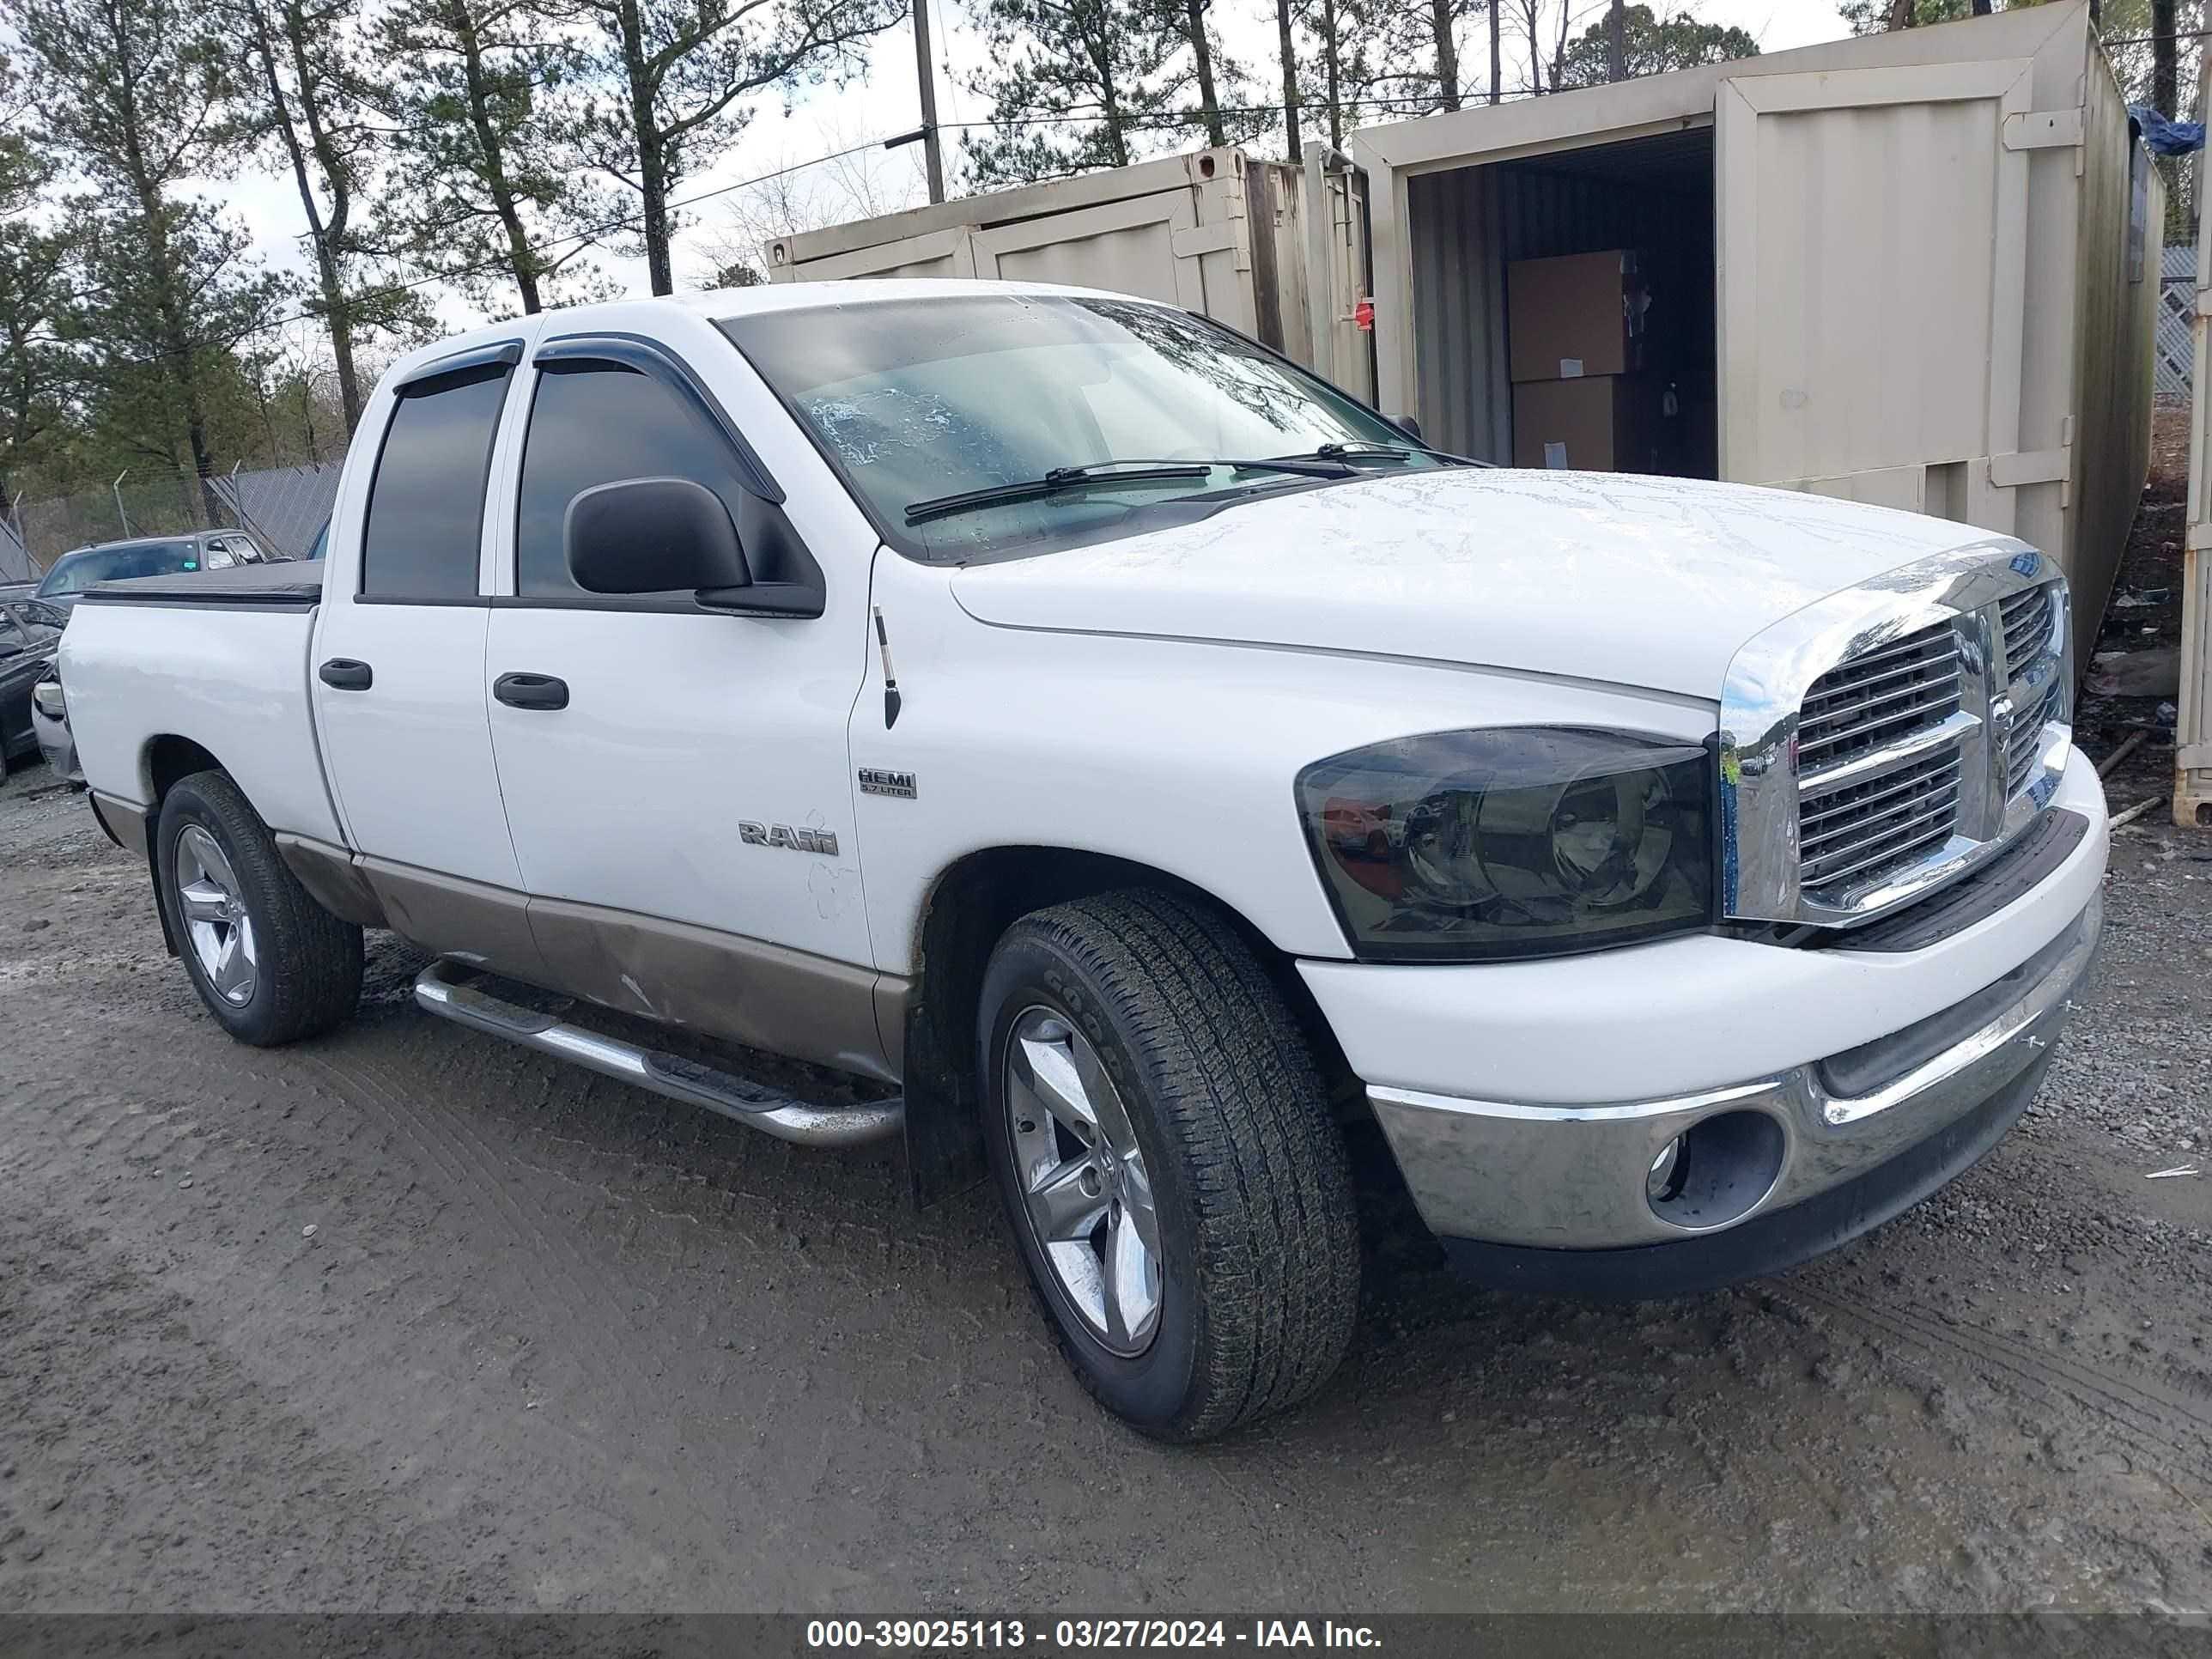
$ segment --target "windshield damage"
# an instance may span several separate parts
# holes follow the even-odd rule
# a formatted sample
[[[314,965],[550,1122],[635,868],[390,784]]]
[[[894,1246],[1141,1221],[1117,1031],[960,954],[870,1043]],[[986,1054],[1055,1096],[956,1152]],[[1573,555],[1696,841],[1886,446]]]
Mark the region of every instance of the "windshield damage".
[[[731,319],[720,325],[793,411],[895,547],[915,556],[952,562],[1090,544],[1236,504],[1260,489],[1322,486],[1370,473],[1456,465],[1318,379],[1204,319],[1157,305],[1104,296],[951,294],[941,298],[875,301]]]

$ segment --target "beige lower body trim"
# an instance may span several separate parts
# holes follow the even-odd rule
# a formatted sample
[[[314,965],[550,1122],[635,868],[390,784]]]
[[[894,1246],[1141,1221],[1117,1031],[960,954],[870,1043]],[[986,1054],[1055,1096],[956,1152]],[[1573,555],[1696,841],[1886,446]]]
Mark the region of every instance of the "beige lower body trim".
[[[877,1017],[878,970],[684,923],[641,916],[570,901],[535,898],[529,903],[529,923],[545,962],[546,983],[611,1008],[715,1038],[891,1082],[898,1081],[898,1070],[879,1033]]]
[[[277,850],[292,873],[321,906],[343,920],[367,927],[391,927],[378,894],[365,878],[349,848],[287,832],[277,832],[273,836]]]
[[[142,859],[148,855],[149,808],[100,791],[89,791],[89,801],[97,819],[115,843]]]
[[[356,868],[379,902],[390,928],[428,951],[533,984],[554,987],[530,924],[526,894],[364,855],[356,855]]]
[[[544,898],[362,855],[296,836],[277,838],[286,862],[319,902],[346,919],[387,927],[434,954],[706,1037],[892,1083],[900,1081],[904,1012],[911,981],[772,943],[573,901]]]

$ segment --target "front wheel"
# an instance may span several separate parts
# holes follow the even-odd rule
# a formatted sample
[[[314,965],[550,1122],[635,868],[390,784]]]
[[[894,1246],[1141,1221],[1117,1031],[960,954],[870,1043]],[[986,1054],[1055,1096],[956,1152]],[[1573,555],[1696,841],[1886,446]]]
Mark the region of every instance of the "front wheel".
[[[1250,950],[1220,918],[1167,893],[1139,890],[1060,906],[1022,918],[998,945],[986,974],[979,1021],[988,1148],[1018,1246],[1060,1346],[1084,1384],[1103,1404],[1150,1436],[1195,1442],[1302,1401],[1326,1382],[1347,1346],[1358,1297],[1359,1248],[1346,1155],[1305,1040]]]
[[[352,1015],[364,975],[362,932],[322,908],[284,865],[267,828],[226,775],[210,771],[193,775],[174,784],[161,802],[156,825],[159,891],[180,956],[206,1007],[234,1038],[257,1046],[275,1046],[329,1030]]]

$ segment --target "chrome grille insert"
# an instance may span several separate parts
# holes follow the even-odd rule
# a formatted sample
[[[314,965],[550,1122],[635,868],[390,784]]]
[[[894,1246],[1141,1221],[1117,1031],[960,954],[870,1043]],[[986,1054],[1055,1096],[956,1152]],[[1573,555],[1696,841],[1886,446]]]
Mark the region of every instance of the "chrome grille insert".
[[[1870,878],[1884,869],[1910,860],[1923,848],[1947,841],[1956,827],[1960,799],[1960,756],[1954,746],[1860,783],[1803,799],[1801,808],[1801,872],[1805,888],[1820,890],[1855,878]]]
[[[2002,538],[1916,559],[1806,606],[1771,625],[1738,651],[1723,685],[1720,723],[1723,904],[1729,917],[1849,926],[1892,912],[1971,869],[2027,830],[2050,803],[2069,750],[2069,618],[2064,583],[2051,560],[2014,539]]]
[[[2000,602],[2000,631],[2002,637],[2006,660],[2014,672],[2052,648],[2051,589],[2039,586],[2017,592]]]
[[[2055,681],[2015,722],[2008,739],[2006,753],[2006,794],[2008,799],[2021,794],[2031,783],[2046,725],[2061,717],[2063,685]]]
[[[1939,724],[1960,707],[1959,653],[1955,632],[1947,622],[1930,627],[1850,659],[1815,679],[1801,705],[1798,747],[1800,765],[1808,769],[1838,764]]]

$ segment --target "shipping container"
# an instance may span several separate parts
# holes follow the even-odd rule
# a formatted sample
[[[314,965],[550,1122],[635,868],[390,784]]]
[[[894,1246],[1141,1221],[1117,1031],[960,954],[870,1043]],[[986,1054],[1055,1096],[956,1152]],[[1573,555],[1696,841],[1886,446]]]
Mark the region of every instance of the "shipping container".
[[[2193,362],[2184,557],[2182,634],[2175,745],[2174,822],[2183,827],[2212,827],[2212,213],[2206,213],[2204,153],[2200,150],[2193,160],[2196,179],[2193,198],[2198,214],[2192,313]],[[2212,52],[2206,53],[2201,75],[2196,119],[2204,122],[2212,112]]]
[[[2094,641],[2147,471],[2163,198],[2083,0],[2068,0],[1942,26],[1901,31],[1366,129],[1349,142],[1368,179],[1380,407],[1417,415],[1431,442],[1501,464],[1514,454],[1506,268],[1516,261],[1610,250],[1633,251],[1645,287],[1645,360],[1661,376],[1670,471],[1809,490],[1920,511],[2019,536],[2057,556],[2074,582],[2079,637]]]
[[[1310,368],[1370,404],[1375,389],[1371,341],[1354,315],[1370,289],[1365,205],[1359,179],[1346,161],[1310,145],[1303,165],[1271,161],[1220,147],[1113,170],[997,191],[775,239],[763,249],[770,281],[878,276],[959,276],[1063,283],[1136,295],[1206,314]]]

